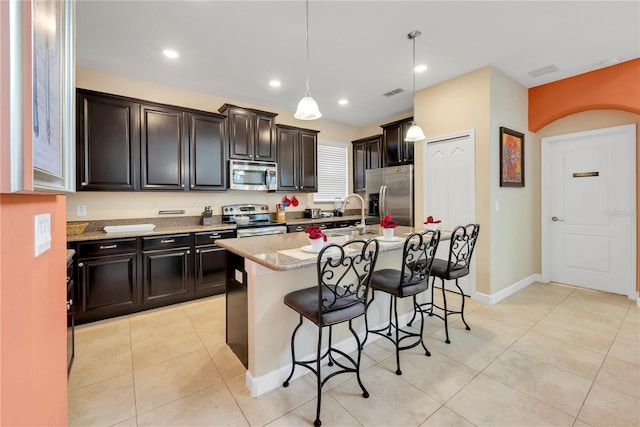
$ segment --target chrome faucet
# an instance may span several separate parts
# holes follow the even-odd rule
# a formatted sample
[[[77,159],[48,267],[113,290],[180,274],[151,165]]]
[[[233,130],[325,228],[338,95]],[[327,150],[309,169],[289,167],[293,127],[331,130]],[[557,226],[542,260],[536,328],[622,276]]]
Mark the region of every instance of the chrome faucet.
[[[365,211],[365,200],[359,195],[354,193],[347,196],[342,203],[340,210],[341,213],[344,213],[346,209],[347,203],[350,198],[355,197],[359,199],[361,203],[361,219],[360,223],[355,225],[356,229],[360,229],[360,234],[364,236],[366,228]]]

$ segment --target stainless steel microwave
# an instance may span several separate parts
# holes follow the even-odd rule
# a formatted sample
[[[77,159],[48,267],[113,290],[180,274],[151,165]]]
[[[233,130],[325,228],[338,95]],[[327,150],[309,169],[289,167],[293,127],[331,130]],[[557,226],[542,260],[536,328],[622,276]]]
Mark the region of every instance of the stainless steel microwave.
[[[268,162],[258,162],[235,160],[230,160],[229,164],[230,184],[229,189],[235,190],[273,191],[277,190],[277,164]]]

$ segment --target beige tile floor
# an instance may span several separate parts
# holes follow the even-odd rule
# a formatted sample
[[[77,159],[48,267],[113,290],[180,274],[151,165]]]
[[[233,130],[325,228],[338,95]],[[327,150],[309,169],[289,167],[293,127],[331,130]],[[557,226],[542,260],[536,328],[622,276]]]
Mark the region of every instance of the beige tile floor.
[[[402,376],[396,376],[393,349],[384,339],[370,343],[364,349],[362,377],[371,397],[364,400],[352,375],[335,376],[323,389],[322,426],[640,426],[640,309],[626,297],[560,285],[536,283],[493,306],[468,300],[466,312],[471,331],[466,331],[458,319],[450,325],[451,344],[445,345],[441,319],[426,318],[425,341],[433,356],[427,358],[417,348],[401,352]],[[76,357],[69,381],[69,424],[73,426],[263,426],[295,426],[312,425],[315,413],[315,385],[309,374],[255,399],[250,396],[244,385],[244,368],[225,344],[225,296],[215,297],[78,327],[76,331]]]

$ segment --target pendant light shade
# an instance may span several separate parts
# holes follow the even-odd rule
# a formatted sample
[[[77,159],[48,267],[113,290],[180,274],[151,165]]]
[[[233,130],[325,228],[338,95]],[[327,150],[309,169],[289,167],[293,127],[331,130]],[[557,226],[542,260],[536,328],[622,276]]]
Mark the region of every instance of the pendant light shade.
[[[308,21],[308,0],[306,0],[306,90],[305,95],[299,102],[294,117],[301,120],[314,120],[319,118],[322,116],[317,103],[311,96],[309,85],[309,53],[308,30],[309,26]]]
[[[413,82],[412,105],[412,109],[414,118],[412,124],[408,130],[404,140],[408,142],[414,142],[424,140],[425,136],[422,130],[419,126],[415,120],[415,39],[421,35],[421,31],[412,31],[406,36],[411,40],[413,44],[413,66],[412,70]]]

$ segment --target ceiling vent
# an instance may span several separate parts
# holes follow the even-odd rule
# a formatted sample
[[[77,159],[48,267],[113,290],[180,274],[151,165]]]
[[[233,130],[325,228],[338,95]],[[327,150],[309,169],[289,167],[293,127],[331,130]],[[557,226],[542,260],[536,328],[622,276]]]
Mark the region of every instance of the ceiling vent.
[[[539,77],[543,75],[559,71],[558,65],[552,64],[527,72],[527,73],[533,77]]]
[[[388,97],[389,97],[405,92],[405,90],[401,88],[397,88],[393,90],[383,94],[383,96]]]

